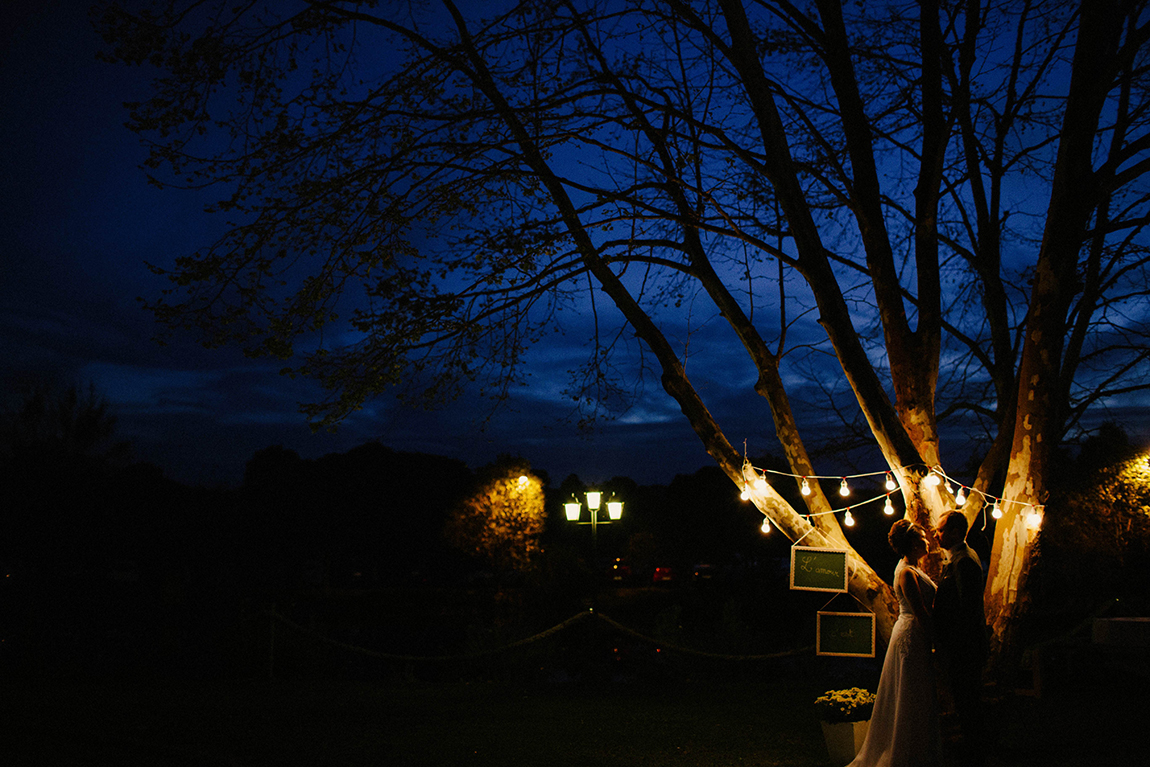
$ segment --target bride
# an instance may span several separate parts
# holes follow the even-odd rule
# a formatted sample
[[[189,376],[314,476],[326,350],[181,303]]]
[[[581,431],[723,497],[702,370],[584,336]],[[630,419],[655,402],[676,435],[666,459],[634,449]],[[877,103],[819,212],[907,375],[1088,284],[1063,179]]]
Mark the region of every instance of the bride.
[[[931,618],[929,606],[934,602],[935,584],[917,565],[927,550],[925,531],[902,518],[893,524],[888,537],[891,547],[902,557],[894,570],[894,591],[899,603],[899,612],[885,656],[868,733],[860,751],[848,767],[936,767],[942,760],[931,644]]]

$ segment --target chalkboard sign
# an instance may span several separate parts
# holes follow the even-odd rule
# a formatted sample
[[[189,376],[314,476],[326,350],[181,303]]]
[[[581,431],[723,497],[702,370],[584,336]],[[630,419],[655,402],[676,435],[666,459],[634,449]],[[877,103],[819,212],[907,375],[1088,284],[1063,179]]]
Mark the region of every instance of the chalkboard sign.
[[[873,613],[857,613],[825,612],[819,611],[817,615],[817,623],[816,654],[830,656],[875,657],[875,617]]]
[[[796,546],[791,547],[790,589],[832,592],[847,592],[847,550]]]

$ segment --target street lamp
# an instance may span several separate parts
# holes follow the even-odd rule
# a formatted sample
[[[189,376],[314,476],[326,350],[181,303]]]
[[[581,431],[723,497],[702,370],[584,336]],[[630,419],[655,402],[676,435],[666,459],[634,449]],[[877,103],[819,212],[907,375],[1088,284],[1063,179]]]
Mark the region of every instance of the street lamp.
[[[568,502],[564,503],[565,514],[568,521],[581,525],[590,525],[592,534],[592,572],[597,573],[594,582],[598,583],[599,575],[599,569],[597,534],[598,525],[610,524],[621,519],[623,510],[623,501],[616,500],[613,496],[604,504],[602,492],[589,490],[586,494],[586,502],[589,512],[589,517],[587,521],[580,521],[582,504],[573,494]],[[601,513],[606,510],[606,518],[601,518]]]
[[[603,506],[602,493],[597,491],[587,491],[586,496],[587,506],[590,512],[588,521],[580,521],[582,505],[573,494],[571,500],[563,505],[567,520],[578,524],[591,526],[593,542],[597,539],[597,526],[601,524],[608,524],[621,519],[623,508],[623,502],[617,500],[613,497],[606,503],[607,519],[600,519],[600,512]]]

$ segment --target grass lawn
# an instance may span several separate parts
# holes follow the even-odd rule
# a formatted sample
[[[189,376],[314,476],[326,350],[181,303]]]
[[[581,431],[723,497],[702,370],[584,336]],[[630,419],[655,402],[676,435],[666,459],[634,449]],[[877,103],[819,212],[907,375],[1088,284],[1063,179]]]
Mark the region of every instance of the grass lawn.
[[[823,767],[827,761],[819,727],[811,713],[811,685],[787,681],[766,683],[693,681],[652,684],[517,684],[502,682],[395,683],[315,682],[237,682],[171,686],[137,685],[53,684],[2,688],[0,753],[7,767],[89,765],[233,765],[242,767],[300,765],[386,765],[396,767],[431,765],[598,765],[691,765],[697,767],[752,764]]]
[[[823,685],[800,674],[766,680],[697,678],[632,683],[392,682],[289,681],[158,684],[34,683],[0,684],[0,766],[9,767],[263,766],[382,765],[404,767],[451,765],[645,767],[657,765],[783,765],[827,767],[828,759],[810,703]],[[1104,678],[1091,668],[1090,680],[1039,698],[1014,696],[992,703],[990,723],[996,734],[987,767],[1027,767],[1142,764],[1145,707],[1139,678]]]
[[[275,668],[279,681],[86,682],[37,679],[30,673],[18,680],[0,678],[0,767],[161,767],[424,766],[487,765],[502,767],[629,767],[738,765],[824,767],[830,766],[812,702],[824,690],[847,686],[876,686],[878,664],[806,654],[763,662],[704,661],[652,655],[652,649],[585,621],[548,640],[479,663],[407,669],[373,662],[351,663],[346,652],[321,651],[287,631],[277,634]],[[987,718],[993,736],[987,767],[1058,767],[1144,764],[1146,657],[1107,653],[1082,643],[1051,659],[1040,698],[1008,692],[991,700]],[[250,669],[268,661],[254,652]]]

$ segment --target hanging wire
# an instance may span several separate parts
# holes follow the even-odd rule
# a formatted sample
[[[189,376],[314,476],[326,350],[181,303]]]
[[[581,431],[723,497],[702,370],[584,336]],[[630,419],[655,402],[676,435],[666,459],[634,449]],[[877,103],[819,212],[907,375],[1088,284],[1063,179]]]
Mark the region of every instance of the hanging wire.
[[[993,495],[951,477],[939,466],[919,465],[900,467],[904,470],[918,468],[926,470],[927,476],[932,477],[950,493],[957,486],[955,497],[956,506],[961,506],[976,493],[982,498],[983,531],[987,524],[986,506],[994,504],[998,506],[1001,514],[1002,505],[1019,506],[1032,509],[1031,514],[1041,514],[1036,509],[1042,508],[1041,504],[1036,504],[1026,501],[1017,501]],[[765,480],[765,475],[770,474],[803,481],[803,495],[809,495],[809,479],[840,479],[840,489],[846,485],[846,480],[883,475],[891,479],[891,469],[851,474],[820,475],[814,474],[801,475],[772,469],[761,469],[750,463],[746,456],[746,440],[744,440],[744,468],[748,465]],[[895,489],[866,500],[853,503],[847,506],[807,515],[808,521],[810,517],[838,513],[885,498],[889,500],[889,496],[899,490],[896,483]]]
[[[797,479],[805,478],[812,479],[853,479],[886,474],[890,471],[885,469],[881,471],[852,474],[818,475],[814,474],[800,475],[769,469],[759,469],[755,468],[759,471]]]

